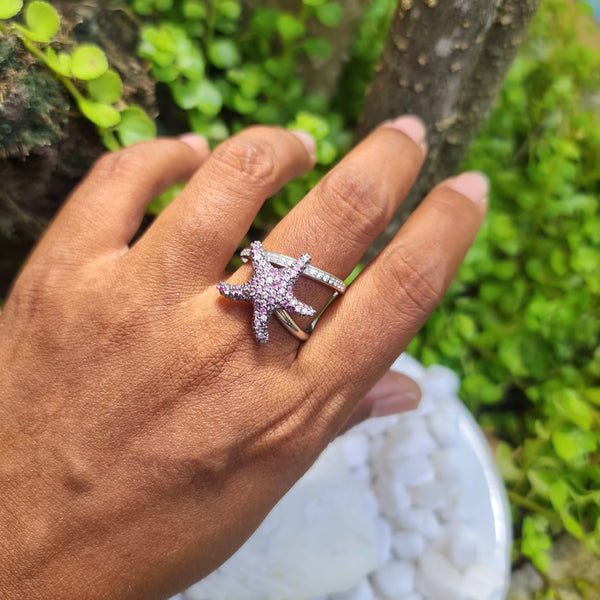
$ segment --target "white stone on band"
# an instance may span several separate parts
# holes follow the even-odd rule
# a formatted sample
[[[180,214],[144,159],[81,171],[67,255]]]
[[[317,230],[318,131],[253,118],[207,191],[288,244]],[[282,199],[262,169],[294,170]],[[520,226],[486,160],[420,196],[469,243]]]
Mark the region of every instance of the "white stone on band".
[[[343,294],[346,290],[346,284],[338,278],[326,272],[311,265],[309,265],[303,270],[302,275],[319,282],[335,290],[339,294]],[[265,251],[266,259],[273,264],[282,267],[290,267],[297,261],[288,256],[272,252]],[[244,263],[250,258],[250,248],[246,248],[239,253]]]

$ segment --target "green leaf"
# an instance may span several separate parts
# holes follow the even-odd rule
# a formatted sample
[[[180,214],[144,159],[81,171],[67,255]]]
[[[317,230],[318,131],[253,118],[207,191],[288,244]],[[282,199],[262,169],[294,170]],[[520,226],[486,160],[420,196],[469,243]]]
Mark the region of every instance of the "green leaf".
[[[113,130],[101,128],[99,131],[102,141],[105,147],[111,152],[118,151],[121,147],[119,143],[115,137],[112,131]]]
[[[77,101],[78,106],[83,115],[92,122],[100,127],[107,128],[113,127],[119,123],[121,116],[119,112],[113,107],[111,105],[90,101],[84,98],[79,98]]]
[[[257,108],[257,104],[255,100],[247,97],[238,92],[235,92],[232,97],[231,102],[233,109],[237,112],[241,114],[250,114],[254,112]]]
[[[85,81],[98,78],[106,72],[108,68],[108,61],[104,52],[98,47],[94,45],[83,45],[76,47],[72,55],[71,69],[74,77]]]
[[[590,431],[582,431],[578,429],[571,429],[563,428],[552,433],[552,444],[557,454],[568,463],[580,458],[597,449],[598,442],[594,433]]]
[[[121,79],[118,73],[113,70],[109,69],[102,75],[95,79],[88,81],[87,86],[88,91],[93,100],[101,103],[112,104],[121,98],[123,87]]]
[[[515,481],[519,479],[521,475],[521,471],[517,466],[512,456],[512,452],[510,446],[504,442],[499,442],[496,451],[495,457],[498,468],[502,476],[505,481]]]
[[[11,18],[19,13],[21,9],[23,4],[23,0],[0,0],[0,19],[7,19]]]
[[[48,66],[54,72],[67,77],[71,76],[71,56],[64,52],[56,53],[49,45],[46,49],[46,58]]]
[[[205,61],[202,52],[197,48],[192,48],[190,51],[177,55],[177,64],[181,73],[189,79],[200,79],[204,76],[205,70]]]
[[[570,389],[566,389],[558,392],[554,395],[554,403],[559,414],[564,414],[566,418],[570,420],[574,423],[581,429],[585,431],[590,430],[594,422],[595,416],[594,410],[583,400],[579,396],[575,390]]]
[[[156,126],[154,122],[140,106],[131,106],[121,112],[121,119],[117,128],[117,134],[124,147],[142,141],[150,140],[156,138]]]
[[[34,0],[27,5],[25,12],[25,22],[30,32],[29,36],[35,41],[44,43],[49,42],[58,30],[60,22],[60,18],[58,13],[55,8],[48,3],[40,0]]]
[[[179,106],[187,110],[194,108],[198,108],[202,113],[212,116],[218,114],[221,109],[223,101],[222,95],[218,88],[211,82],[205,79],[201,81],[192,81],[174,84],[172,88],[175,98]]]
[[[321,5],[326,1],[324,0],[303,0],[303,4],[307,5],[308,6],[317,6]]]
[[[316,9],[316,14],[317,18],[324,26],[331,27],[337,26],[341,21],[343,14],[342,8],[338,3],[332,2],[319,5]]]
[[[201,112],[209,116],[213,116],[219,113],[222,107],[223,101],[222,95],[218,88],[211,82],[207,80],[203,80],[199,86],[199,99],[196,106]]]
[[[241,7],[240,3],[234,0],[224,0],[218,3],[217,9],[219,14],[224,17],[228,19],[235,20],[239,19],[241,15]]]
[[[315,58],[326,59],[332,54],[332,46],[327,40],[320,38],[312,37],[314,38],[308,38],[304,40],[302,46],[307,54]]]
[[[152,65],[151,71],[156,80],[160,82],[166,83],[170,83],[174,81],[178,78],[180,74],[180,70],[178,65],[174,63],[166,66],[161,66],[156,63]]]
[[[288,13],[279,13],[277,17],[277,29],[283,40],[290,41],[295,40],[305,34],[305,28],[302,22],[294,16]]]
[[[548,471],[531,469],[527,471],[527,477],[534,491],[540,496],[544,498],[549,498],[551,485],[556,481],[556,475],[550,471]]]
[[[185,0],[182,7],[183,13],[186,19],[202,19],[206,18],[207,14],[205,4],[197,0]]]
[[[218,68],[227,69],[239,63],[241,57],[237,47],[233,40],[224,38],[213,41],[210,46],[208,52],[211,63]]]

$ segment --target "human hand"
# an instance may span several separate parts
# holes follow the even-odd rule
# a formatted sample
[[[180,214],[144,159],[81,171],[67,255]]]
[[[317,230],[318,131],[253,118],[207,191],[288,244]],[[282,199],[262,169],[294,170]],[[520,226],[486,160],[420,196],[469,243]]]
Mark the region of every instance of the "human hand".
[[[199,138],[165,139],[139,144],[100,159],[60,212],[21,272],[0,316],[0,584],[5,598],[157,599],[167,597],[213,570],[241,545],[277,501],[305,471],[336,433],[359,412],[363,417],[378,394],[373,388],[439,302],[485,215],[487,186],[478,174],[465,174],[436,186],[388,246],[323,315],[310,339],[302,345],[273,320],[268,344],[258,344],[252,335],[250,306],[221,298],[215,286],[264,199],[314,164],[313,147],[306,136],[268,127],[251,127],[223,143],[211,154]],[[377,234],[381,232],[415,179],[424,158],[424,130],[416,120],[404,117],[378,128],[323,179],[265,239],[264,248],[295,257],[308,251],[314,265],[344,279]],[[129,247],[149,200],[168,185],[192,176],[186,188],[136,243]],[[319,310],[330,295],[317,283],[303,279],[295,286],[296,295]],[[227,280],[235,285],[249,279],[251,268],[246,264]],[[408,381],[396,381],[408,393],[419,393]]]

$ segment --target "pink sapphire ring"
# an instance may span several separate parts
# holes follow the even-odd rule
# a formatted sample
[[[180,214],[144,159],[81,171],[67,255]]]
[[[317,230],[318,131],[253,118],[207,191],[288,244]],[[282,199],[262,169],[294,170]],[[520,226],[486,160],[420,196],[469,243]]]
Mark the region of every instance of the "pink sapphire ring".
[[[216,287],[222,295],[231,300],[251,302],[253,306],[253,331],[256,338],[260,343],[265,343],[269,340],[268,325],[274,313],[287,330],[303,342],[308,339],[313,326],[307,331],[299,327],[292,318],[289,313],[307,317],[314,317],[316,312],[314,308],[298,300],[293,293],[293,287],[301,275],[305,276],[320,282],[334,290],[334,297],[345,292],[346,287],[343,281],[309,264],[311,259],[308,254],[303,254],[296,260],[288,256],[265,251],[260,242],[254,241],[249,248],[242,251],[241,255],[243,262],[252,261],[253,275],[249,282],[239,285],[231,285],[221,281]]]

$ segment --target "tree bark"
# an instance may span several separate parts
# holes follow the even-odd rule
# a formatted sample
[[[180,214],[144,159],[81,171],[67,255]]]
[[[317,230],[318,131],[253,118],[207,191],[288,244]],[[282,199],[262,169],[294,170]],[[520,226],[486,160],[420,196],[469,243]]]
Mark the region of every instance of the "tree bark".
[[[92,163],[104,150],[94,127],[78,113],[65,89],[44,66],[39,64],[14,36],[0,34],[0,197],[0,298],[4,295],[17,269],[58,208]],[[124,83],[124,97],[127,102],[139,104],[152,114],[156,113],[153,82],[136,56],[137,24],[130,14],[105,2],[90,0],[61,0],[52,2],[61,15],[61,28],[53,45],[56,49],[70,49],[74,43],[96,43],[106,51],[112,68],[120,72]]]
[[[389,242],[409,214],[436,183],[455,172],[471,141],[490,111],[540,0],[401,0],[394,18],[357,128],[355,141],[359,141],[381,121],[405,113],[417,114],[427,123],[429,152],[419,179],[385,231],[372,245],[364,259],[370,260]]]

